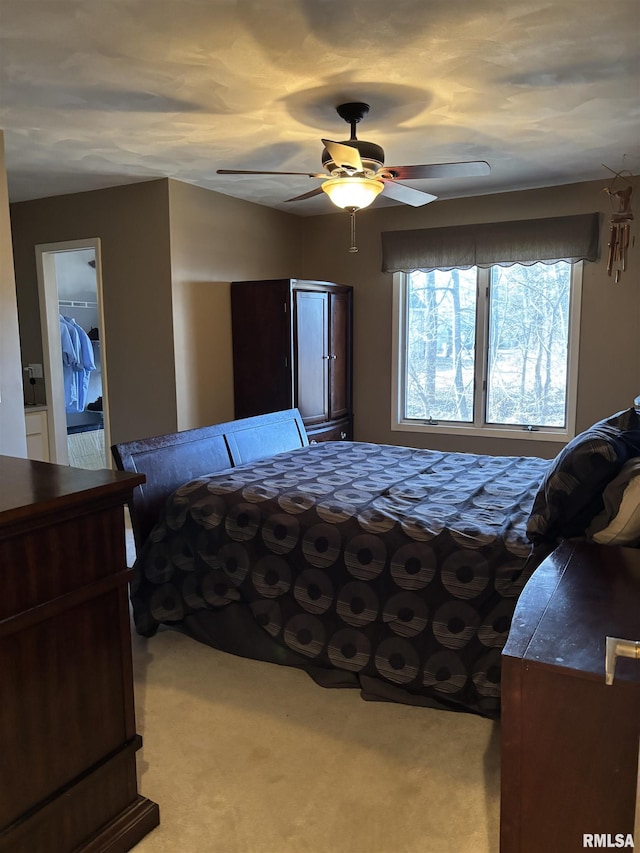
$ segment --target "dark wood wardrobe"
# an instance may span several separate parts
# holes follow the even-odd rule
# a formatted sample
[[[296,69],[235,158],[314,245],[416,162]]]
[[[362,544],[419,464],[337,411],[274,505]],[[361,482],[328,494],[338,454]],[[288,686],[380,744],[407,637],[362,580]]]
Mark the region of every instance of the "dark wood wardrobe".
[[[353,439],[352,382],[352,288],[331,283],[292,279],[270,280],[232,282],[231,290],[234,378],[235,418],[241,418],[296,407],[300,410],[310,441]]]

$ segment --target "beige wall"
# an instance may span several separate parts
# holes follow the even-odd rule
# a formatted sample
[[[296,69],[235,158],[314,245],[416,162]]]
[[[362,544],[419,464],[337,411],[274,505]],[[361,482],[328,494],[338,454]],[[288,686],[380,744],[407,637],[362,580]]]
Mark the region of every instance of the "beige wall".
[[[230,282],[234,280],[287,277],[296,277],[300,266],[300,218],[172,180],[169,184],[174,333],[178,422],[178,428],[185,429],[228,420],[234,417],[230,309]]]
[[[23,385],[15,284],[4,150],[4,135],[0,130],[0,454],[14,456],[26,457],[27,452],[23,403]]]
[[[640,389],[640,246],[630,251],[630,268],[617,286],[606,274],[606,261],[610,202],[603,190],[607,182],[592,182],[567,186],[436,202],[419,209],[402,206],[373,208],[357,214],[357,254],[349,254],[349,223],[347,215],[338,213],[304,219],[304,262],[302,275],[354,285],[355,436],[359,440],[506,455],[518,454],[551,457],[560,449],[556,443],[502,439],[451,437],[391,431],[391,380],[392,276],[380,272],[382,260],[380,235],[381,231],[553,216],[602,211],[601,260],[584,265],[579,371],[577,429],[582,430],[598,419],[630,405]]]
[[[300,221],[297,217],[172,180],[161,180],[11,205],[18,293],[19,320],[24,362],[43,362],[34,246],[89,237],[101,237],[105,324],[104,337],[109,383],[109,408],[113,443],[233,418],[233,397],[229,282],[234,279],[296,276],[300,263]]]
[[[229,282],[238,278],[308,277],[354,285],[355,430],[357,439],[472,452],[553,456],[559,448],[556,443],[413,434],[390,431],[392,277],[381,273],[380,231],[602,211],[601,254],[606,258],[609,204],[602,182],[439,202],[417,209],[404,206],[383,206],[359,213],[357,221],[358,254],[349,254],[349,217],[344,213],[300,218],[168,179],[116,188],[11,205],[23,363],[41,360],[34,245],[86,237],[101,237],[113,441],[120,441],[230,419],[233,415]],[[627,405],[640,390],[640,287],[640,250],[630,252],[630,268],[617,287],[606,275],[605,260],[585,265],[578,392],[578,430]]]
[[[97,237],[101,238],[104,309],[104,348],[108,369],[111,440],[116,442],[173,431],[177,428],[171,297],[171,279],[167,180],[162,180],[13,204],[11,208],[20,330],[24,362],[42,362],[40,323],[35,254],[35,245]]]

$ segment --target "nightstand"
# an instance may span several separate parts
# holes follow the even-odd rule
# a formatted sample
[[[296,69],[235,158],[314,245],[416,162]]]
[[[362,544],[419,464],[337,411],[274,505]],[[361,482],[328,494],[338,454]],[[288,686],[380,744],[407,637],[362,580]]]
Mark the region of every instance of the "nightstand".
[[[536,571],[520,596],[502,659],[501,853],[571,853],[585,849],[585,833],[625,837],[634,832],[640,731],[640,661],[618,658],[613,685],[605,683],[605,645],[607,636],[640,641],[640,549],[567,542],[550,555]]]

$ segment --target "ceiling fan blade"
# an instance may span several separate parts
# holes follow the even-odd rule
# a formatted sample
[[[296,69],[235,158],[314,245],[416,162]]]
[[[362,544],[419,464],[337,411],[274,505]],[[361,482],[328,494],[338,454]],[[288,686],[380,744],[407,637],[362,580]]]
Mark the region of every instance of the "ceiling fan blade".
[[[304,176],[316,178],[327,178],[327,173],[305,173],[301,172],[269,171],[240,170],[226,169],[218,169],[216,174],[228,174],[251,175],[285,175]]]
[[[335,142],[330,140],[322,139],[324,145],[336,166],[358,172],[363,172],[363,166],[360,154],[357,148],[351,146],[343,143]]]
[[[465,162],[419,165],[397,166],[385,166],[380,171],[381,176],[390,175],[395,179],[429,179],[482,176],[490,174],[490,165],[485,161],[470,161]]]
[[[437,196],[397,183],[392,180],[388,180],[383,178],[382,181],[384,185],[384,195],[404,203],[415,207],[422,206],[436,200]]]
[[[304,194],[285,200],[287,202],[293,202],[307,199],[322,194],[323,192],[322,188],[318,187]]]

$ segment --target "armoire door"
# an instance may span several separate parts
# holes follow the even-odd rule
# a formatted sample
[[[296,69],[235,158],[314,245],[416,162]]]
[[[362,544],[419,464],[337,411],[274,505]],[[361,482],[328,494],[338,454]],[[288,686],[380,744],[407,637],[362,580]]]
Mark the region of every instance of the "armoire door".
[[[350,321],[350,294],[344,293],[332,293],[328,296],[330,301],[329,318],[329,418],[333,420],[349,416],[350,412]]]
[[[290,408],[293,404],[292,385],[292,339],[290,309],[290,287],[288,279],[287,280],[232,282],[231,290],[235,417],[241,418]]]
[[[328,293],[297,290],[294,292],[295,306],[296,351],[296,404],[306,424],[322,423],[328,419],[329,411],[329,300]]]

